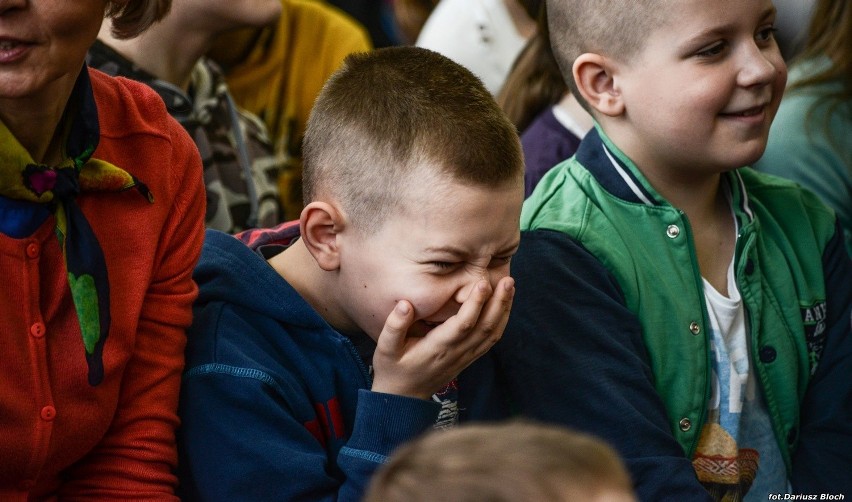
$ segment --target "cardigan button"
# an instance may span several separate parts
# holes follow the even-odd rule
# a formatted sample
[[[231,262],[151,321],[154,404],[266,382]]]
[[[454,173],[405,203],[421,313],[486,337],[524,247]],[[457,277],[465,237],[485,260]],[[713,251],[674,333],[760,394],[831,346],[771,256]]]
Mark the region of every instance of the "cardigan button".
[[[40,322],[35,322],[37,323],[32,324],[30,328],[30,334],[36,338],[40,338],[44,336],[46,330],[44,324]]]
[[[30,242],[26,247],[26,253],[29,258],[33,259],[38,257],[40,253],[40,248],[38,244]]]
[[[48,406],[43,407],[40,413],[41,418],[46,421],[52,421],[56,416],[56,409],[52,406],[48,405]]]
[[[682,418],[679,422],[679,427],[683,432],[687,432],[691,429],[692,423],[691,425],[691,420],[688,418]]]
[[[676,225],[669,225],[666,230],[666,235],[670,238],[674,239],[675,238],[680,234],[680,230],[678,226]]]
[[[701,329],[699,323],[695,321],[694,321],[690,323],[689,328],[690,332],[694,335],[699,335],[701,331]]]
[[[777,352],[772,345],[767,345],[760,349],[759,354],[760,361],[764,363],[770,363],[774,361],[777,356]]]

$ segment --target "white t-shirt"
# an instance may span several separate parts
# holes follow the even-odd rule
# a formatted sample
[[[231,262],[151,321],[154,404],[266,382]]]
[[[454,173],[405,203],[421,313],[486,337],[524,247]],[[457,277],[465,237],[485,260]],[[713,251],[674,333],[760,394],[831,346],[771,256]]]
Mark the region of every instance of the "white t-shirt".
[[[744,306],[735,281],[733,260],[727,272],[728,296],[722,294],[704,279],[704,289],[711,330],[712,387],[707,419],[693,459],[693,465],[702,483],[716,500],[729,500],[766,501],[768,493],[784,493],[787,489],[786,468],[776,441],[767,409],[751,363]]]

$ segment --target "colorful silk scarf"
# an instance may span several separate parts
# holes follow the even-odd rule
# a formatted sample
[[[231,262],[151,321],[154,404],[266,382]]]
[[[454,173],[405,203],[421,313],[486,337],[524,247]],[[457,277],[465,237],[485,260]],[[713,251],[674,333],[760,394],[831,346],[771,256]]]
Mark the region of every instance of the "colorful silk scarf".
[[[65,143],[64,160],[54,167],[37,163],[0,120],[0,196],[44,204],[55,214],[55,230],[64,258],[70,290],[80,326],[88,369],[88,383],[96,387],[103,379],[104,372],[102,356],[104,344],[110,329],[110,300],[108,274],[103,251],[88,221],[75,201],[80,192],[99,191],[118,192],[134,187],[152,204],[153,197],[146,185],[124,170],[106,161],[91,158],[100,137],[96,108],[87,71],[85,66],[73,90],[62,124]],[[77,113],[67,113],[75,108]]]

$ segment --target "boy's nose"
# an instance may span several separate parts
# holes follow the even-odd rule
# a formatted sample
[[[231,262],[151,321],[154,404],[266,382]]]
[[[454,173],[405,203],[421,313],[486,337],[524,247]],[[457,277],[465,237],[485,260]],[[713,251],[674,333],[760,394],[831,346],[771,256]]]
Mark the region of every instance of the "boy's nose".
[[[751,45],[747,50],[747,54],[743,58],[742,65],[738,77],[739,82],[743,87],[762,86],[770,83],[779,76],[780,70],[779,66],[784,66],[785,64],[777,46],[765,48],[761,48],[755,45]]]
[[[484,280],[488,282],[492,290],[505,274],[488,268],[477,268],[469,271],[465,276],[462,283],[456,292],[455,299],[459,304],[463,303],[469,296],[472,290],[480,281]]]

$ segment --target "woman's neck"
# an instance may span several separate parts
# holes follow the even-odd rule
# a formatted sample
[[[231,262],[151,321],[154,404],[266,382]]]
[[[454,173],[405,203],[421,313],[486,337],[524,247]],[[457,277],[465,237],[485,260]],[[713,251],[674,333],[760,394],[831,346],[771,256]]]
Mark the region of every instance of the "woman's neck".
[[[0,120],[30,155],[36,163],[55,164],[62,160],[62,152],[60,124],[75,84],[78,74],[69,74],[51,83],[39,93],[22,98],[0,99]]]
[[[175,23],[166,22],[167,19],[154,25],[137,38],[126,40],[116,39],[110,31],[111,23],[105,22],[100,31],[98,38],[139,67],[158,78],[176,85],[185,91],[189,88],[192,71],[197,62],[206,52],[212,44],[212,37],[192,32],[181,31]]]

